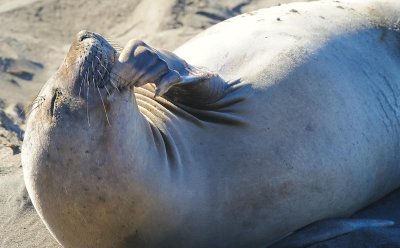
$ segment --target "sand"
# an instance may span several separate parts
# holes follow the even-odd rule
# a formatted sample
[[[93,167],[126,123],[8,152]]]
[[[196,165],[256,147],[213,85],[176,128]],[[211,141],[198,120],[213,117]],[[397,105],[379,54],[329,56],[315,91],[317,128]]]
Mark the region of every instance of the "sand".
[[[23,181],[20,153],[25,124],[25,108],[36,95],[42,86],[61,63],[75,34],[82,29],[98,32],[123,45],[131,38],[141,39],[153,46],[172,50],[209,26],[241,13],[294,1],[286,0],[155,0],[141,0],[91,1],[83,0],[0,0],[0,83],[0,247],[61,247],[52,237],[36,213],[29,199]],[[312,247],[400,247],[400,225],[394,227],[365,230],[342,236],[332,240],[315,245]],[[384,218],[400,222],[400,190],[356,215],[361,218]]]

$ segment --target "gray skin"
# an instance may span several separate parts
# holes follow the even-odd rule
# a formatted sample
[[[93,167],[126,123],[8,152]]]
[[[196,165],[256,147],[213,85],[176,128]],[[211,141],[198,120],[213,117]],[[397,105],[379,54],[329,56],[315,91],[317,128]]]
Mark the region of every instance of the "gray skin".
[[[372,0],[342,4],[340,9],[335,1],[291,4],[243,15],[214,26],[172,53],[155,49],[140,41],[133,40],[119,53],[97,34],[83,31],[78,34],[60,68],[41,90],[29,116],[22,152],[22,160],[26,185],[34,206],[51,233],[65,248],[118,247],[265,247],[292,232],[318,220],[348,216],[400,186],[399,144],[400,78],[400,33],[395,30],[400,8],[396,0],[390,0],[383,6]]]

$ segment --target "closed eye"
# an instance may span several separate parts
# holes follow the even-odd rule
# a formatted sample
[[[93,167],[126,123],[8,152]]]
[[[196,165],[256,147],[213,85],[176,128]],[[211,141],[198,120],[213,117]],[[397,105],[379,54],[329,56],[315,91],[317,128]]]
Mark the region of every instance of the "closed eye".
[[[53,117],[56,109],[57,107],[57,102],[61,100],[62,94],[61,90],[59,89],[55,89],[54,92],[52,99],[51,98],[50,113],[51,117]]]

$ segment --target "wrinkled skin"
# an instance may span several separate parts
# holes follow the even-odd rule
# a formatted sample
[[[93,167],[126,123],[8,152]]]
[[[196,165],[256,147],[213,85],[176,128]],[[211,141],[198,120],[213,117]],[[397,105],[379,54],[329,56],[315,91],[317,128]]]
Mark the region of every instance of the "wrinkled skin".
[[[392,28],[399,15],[399,2],[388,0],[384,6],[371,0],[351,2],[338,9],[335,2],[299,3],[241,16],[215,26],[187,43],[173,53],[155,49],[140,41],[131,40],[119,54],[99,35],[84,31],[78,34],[60,68],[41,90],[29,117],[22,153],[25,183],[35,208],[56,239],[66,247],[264,247],[300,228],[319,220],[336,217],[346,217],[400,186],[398,107],[397,103],[400,86],[400,34]],[[285,16],[284,21],[276,22],[276,16]],[[326,21],[321,23],[321,12]]]
[[[144,224],[140,221],[149,209],[164,205],[148,193],[155,187],[155,194],[162,194],[158,190],[163,187],[162,180],[157,183],[153,182],[157,177],[152,177],[150,182],[143,176],[159,166],[173,167],[180,166],[180,156],[174,143],[179,137],[172,138],[163,130],[163,116],[149,122],[150,115],[143,116],[139,111],[135,98],[132,93],[134,87],[143,86],[144,81],[154,83],[157,88],[142,89],[144,93],[137,93],[138,101],[156,104],[154,97],[168,91],[175,94],[171,87],[183,85],[193,92],[200,83],[201,88],[198,95],[205,94],[212,97],[191,102],[195,104],[203,104],[214,103],[225,94],[226,83],[217,75],[188,65],[183,60],[168,52],[149,52],[151,48],[140,41],[132,40],[119,55],[100,35],[82,30],[76,37],[61,67],[42,89],[33,105],[31,120],[24,142],[24,151],[30,153],[24,159],[26,180],[30,194],[38,212],[52,233],[64,247],[123,247],[144,242],[137,235],[137,231],[148,225],[144,230],[153,232],[154,228],[167,228],[150,220],[156,219],[163,220],[162,213],[153,212],[143,220]],[[127,223],[121,223],[122,218],[128,215],[132,217]],[[211,86],[215,86],[210,94],[203,93]],[[153,184],[145,190],[141,184]],[[160,97],[161,103],[169,102]],[[169,229],[170,220],[165,221]],[[89,231],[81,232],[82,228]],[[132,154],[132,149],[138,154]],[[140,165],[136,169],[134,164]],[[126,192],[133,193],[126,196]],[[188,118],[194,118],[187,114]],[[40,166],[29,166],[35,164]]]

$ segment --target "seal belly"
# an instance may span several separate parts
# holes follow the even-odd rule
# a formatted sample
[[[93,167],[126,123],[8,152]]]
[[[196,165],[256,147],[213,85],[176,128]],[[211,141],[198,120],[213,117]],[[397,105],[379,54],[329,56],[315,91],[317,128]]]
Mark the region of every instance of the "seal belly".
[[[345,15],[352,15],[352,24],[347,23],[340,9],[333,9],[322,24],[308,19],[309,25],[305,25],[304,17],[288,16],[288,8],[262,10],[250,15],[237,17],[209,29],[176,51],[179,56],[196,65],[204,66],[217,71],[227,80],[241,79],[252,87],[252,96],[233,108],[242,114],[247,126],[241,127],[213,124],[208,124],[201,136],[196,134],[197,143],[191,147],[207,161],[205,169],[212,175],[204,184],[215,202],[210,203],[218,212],[218,230],[225,230],[224,234],[211,228],[209,232],[223,236],[234,233],[238,238],[231,243],[262,245],[252,242],[269,239],[269,242],[307,224],[321,219],[347,216],[400,186],[400,167],[398,161],[399,137],[398,99],[400,58],[398,51],[400,44],[400,32],[378,28],[365,16],[355,16],[347,11]],[[303,13],[309,11],[304,5],[289,5]],[[284,15],[288,17],[281,24],[277,24],[275,17]],[[244,33],[239,36],[233,30],[239,26]],[[317,6],[322,9],[334,3],[328,2]],[[215,53],[200,53],[203,49],[215,51]],[[267,19],[270,25],[258,20]]]

